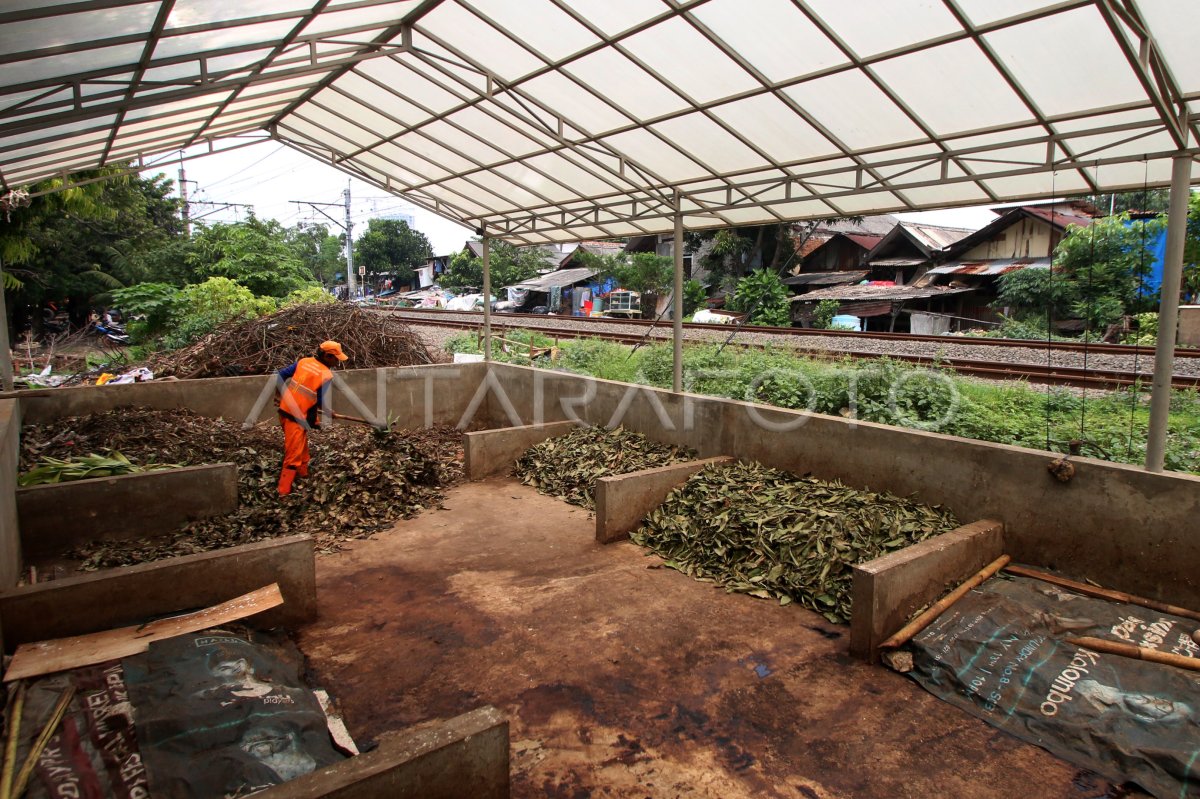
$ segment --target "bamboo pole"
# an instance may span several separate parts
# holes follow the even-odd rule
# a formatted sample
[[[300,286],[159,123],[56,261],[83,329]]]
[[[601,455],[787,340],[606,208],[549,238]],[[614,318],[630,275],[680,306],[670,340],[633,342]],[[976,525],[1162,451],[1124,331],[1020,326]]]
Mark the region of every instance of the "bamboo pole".
[[[1017,575],[1040,580],[1073,590],[1084,595],[1137,605],[1162,612],[1200,621],[1200,613],[1188,609],[1110,589],[1106,589],[1075,581],[1052,574],[1017,565],[1005,566],[1005,571]]]
[[[963,583],[957,588],[899,630],[880,645],[880,649],[891,649],[901,646],[920,632],[968,592],[992,576],[1006,565],[1012,559],[1007,554],[997,559]]]
[[[1200,659],[1155,650],[1149,648],[1091,637],[1066,638],[1067,643],[1096,651],[1101,653],[1112,654],[1145,661],[1159,663],[1200,672]]]
[[[48,721],[28,754],[16,779],[9,799],[20,799],[26,788],[37,762],[46,746],[58,727],[75,693],[75,684],[70,684],[62,693]]]
[[[0,799],[10,799],[19,737],[20,724],[24,706],[27,682],[21,681],[18,685],[13,705],[10,709],[8,716],[8,735],[5,748],[2,772],[0,772]]]

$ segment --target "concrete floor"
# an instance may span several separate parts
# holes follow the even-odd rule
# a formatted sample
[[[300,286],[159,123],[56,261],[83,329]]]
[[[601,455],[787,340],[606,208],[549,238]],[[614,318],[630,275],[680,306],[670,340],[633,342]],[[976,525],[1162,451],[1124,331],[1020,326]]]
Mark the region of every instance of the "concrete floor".
[[[338,698],[351,731],[359,741],[427,719],[453,716],[484,704],[494,704],[510,717],[513,797],[591,797],[807,797],[1092,797],[1121,795],[1106,782],[938,701],[903,676],[852,660],[846,655],[848,630],[802,609],[724,592],[662,567],[632,544],[596,545],[591,514],[504,478],[455,487],[439,508],[339,554],[318,559],[319,622],[298,631],[316,680]]]

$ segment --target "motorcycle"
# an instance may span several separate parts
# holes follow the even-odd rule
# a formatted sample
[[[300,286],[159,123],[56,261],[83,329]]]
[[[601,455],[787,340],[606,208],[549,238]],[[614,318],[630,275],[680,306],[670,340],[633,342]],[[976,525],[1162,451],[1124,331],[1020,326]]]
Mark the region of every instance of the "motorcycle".
[[[96,321],[91,324],[93,332],[107,342],[120,346],[126,346],[131,343],[131,339],[123,327],[115,323],[106,323],[102,321]]]

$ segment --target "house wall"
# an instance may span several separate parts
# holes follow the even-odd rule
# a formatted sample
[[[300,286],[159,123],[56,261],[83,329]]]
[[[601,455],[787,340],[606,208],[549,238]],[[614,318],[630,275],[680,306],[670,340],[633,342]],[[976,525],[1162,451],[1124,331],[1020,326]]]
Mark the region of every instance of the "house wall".
[[[999,232],[993,237],[958,256],[957,260],[967,261],[984,259],[1031,258],[1049,257],[1052,253],[1053,246],[1057,244],[1059,235],[1047,223],[1027,217],[1022,217],[1018,222]]]

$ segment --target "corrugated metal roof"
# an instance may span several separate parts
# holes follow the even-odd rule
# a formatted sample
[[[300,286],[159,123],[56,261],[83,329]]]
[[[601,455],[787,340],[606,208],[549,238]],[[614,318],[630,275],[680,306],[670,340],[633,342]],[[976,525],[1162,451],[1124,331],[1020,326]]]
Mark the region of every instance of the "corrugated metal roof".
[[[857,285],[821,289],[791,298],[791,302],[807,303],[830,299],[841,301],[894,301],[950,295],[974,291],[974,288],[955,288],[936,286],[925,287],[899,286]]]
[[[931,249],[942,249],[974,233],[972,229],[941,226],[908,222],[901,222],[900,226]]]
[[[1051,258],[1000,259],[965,261],[950,262],[928,270],[925,275],[942,274],[1000,275],[1026,268],[1033,268],[1050,269],[1052,262]]]
[[[841,271],[804,273],[784,279],[783,284],[791,286],[826,285],[837,285],[847,283],[853,283],[863,280],[869,272],[865,270],[855,270],[853,271]]]
[[[573,268],[571,269],[563,269],[548,273],[537,278],[514,284],[511,288],[523,288],[540,292],[548,292],[552,286],[566,287],[590,279],[598,273],[594,270],[583,268]]]
[[[869,262],[872,267],[900,267],[920,265],[927,262],[929,259],[893,258],[885,258],[881,259],[874,259]]]

